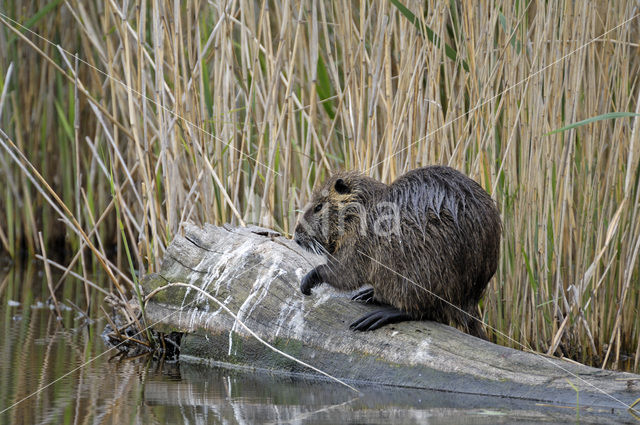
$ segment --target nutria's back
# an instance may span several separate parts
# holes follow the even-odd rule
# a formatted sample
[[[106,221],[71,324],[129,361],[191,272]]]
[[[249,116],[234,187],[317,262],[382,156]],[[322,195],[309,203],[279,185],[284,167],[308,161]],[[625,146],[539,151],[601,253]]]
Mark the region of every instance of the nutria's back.
[[[376,296],[417,318],[445,322],[452,321],[467,329],[476,327],[470,315],[477,318],[477,305],[489,281],[497,269],[501,231],[500,217],[494,202],[479,184],[452,168],[433,166],[414,170],[398,178],[383,195],[383,200],[401,205],[399,234],[395,237],[375,236],[376,246],[371,253]],[[463,312],[446,303],[459,307]]]
[[[319,245],[329,255],[325,269],[316,270],[317,276],[307,280],[307,293],[311,281],[322,280],[339,289],[351,290],[366,284],[372,284],[375,301],[391,305],[413,318],[455,323],[472,334],[483,336],[484,332],[478,321],[477,304],[497,267],[501,229],[500,217],[494,202],[479,184],[451,167],[429,166],[410,171],[388,186],[357,173],[338,174],[333,176],[315,192],[296,229],[296,239],[302,246]],[[309,235],[319,233],[324,230],[325,238]]]

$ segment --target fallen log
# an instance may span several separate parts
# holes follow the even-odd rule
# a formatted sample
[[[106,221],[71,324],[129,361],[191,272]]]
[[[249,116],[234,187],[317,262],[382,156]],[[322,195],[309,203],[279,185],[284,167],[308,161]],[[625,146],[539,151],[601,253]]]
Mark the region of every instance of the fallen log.
[[[145,308],[147,322],[160,332],[183,332],[180,350],[183,361],[207,362],[293,373],[325,373],[355,386],[362,382],[403,387],[515,398],[557,404],[575,405],[578,390],[580,406],[617,409],[631,405],[640,395],[640,375],[598,369],[536,354],[499,346],[463,333],[451,327],[429,321],[400,323],[365,333],[351,331],[347,325],[374,307],[350,301],[351,294],[338,293],[326,285],[317,286],[308,298],[300,293],[299,283],[302,276],[323,260],[301,249],[292,241],[272,230],[258,227],[219,227],[208,225],[202,228],[187,224],[184,236],[177,236],[167,250],[159,273],[146,276],[143,280],[144,293],[152,295]],[[293,359],[294,358],[314,367],[315,371]]]

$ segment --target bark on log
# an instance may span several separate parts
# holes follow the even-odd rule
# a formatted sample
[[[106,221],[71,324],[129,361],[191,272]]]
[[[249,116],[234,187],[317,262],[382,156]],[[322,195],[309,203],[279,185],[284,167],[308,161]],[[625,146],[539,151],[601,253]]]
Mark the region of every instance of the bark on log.
[[[451,327],[432,322],[405,322],[364,333],[350,331],[348,324],[374,307],[350,301],[351,294],[338,293],[326,285],[317,286],[308,298],[299,292],[300,278],[323,260],[302,250],[292,241],[269,229],[254,227],[239,228],[207,226],[203,228],[187,225],[184,236],[177,236],[166,251],[160,273],[146,276],[142,283],[146,294],[170,282],[190,283],[204,290],[222,302],[259,336],[281,350],[334,376],[352,383],[363,381],[378,384],[535,400],[557,404],[576,404],[576,392],[572,386],[579,388],[579,405],[619,409],[634,402],[640,395],[640,375],[597,369],[561,360],[499,346],[463,333]],[[164,332],[177,331],[186,333],[181,342],[181,359],[221,363],[297,373],[312,373],[307,368],[276,353],[256,340],[231,316],[200,292],[191,289],[174,287],[158,292],[146,306],[147,323]]]

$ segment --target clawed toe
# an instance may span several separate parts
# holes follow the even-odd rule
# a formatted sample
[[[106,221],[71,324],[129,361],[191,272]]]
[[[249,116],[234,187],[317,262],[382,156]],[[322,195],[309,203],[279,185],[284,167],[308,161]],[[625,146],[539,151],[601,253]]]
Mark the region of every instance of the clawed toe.
[[[354,295],[352,296],[351,300],[367,304],[377,303],[374,298],[374,292],[373,288],[367,288],[358,292]]]
[[[377,329],[385,325],[409,320],[413,320],[409,315],[393,307],[389,307],[380,309],[367,314],[361,317],[351,324],[350,329],[358,331],[369,331]]]

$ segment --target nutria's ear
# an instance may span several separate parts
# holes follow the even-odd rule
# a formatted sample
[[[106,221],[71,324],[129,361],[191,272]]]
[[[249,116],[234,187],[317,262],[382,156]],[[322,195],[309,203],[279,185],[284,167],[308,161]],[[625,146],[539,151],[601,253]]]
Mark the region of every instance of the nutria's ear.
[[[346,183],[342,178],[338,178],[335,183],[334,187],[336,191],[340,194],[347,194],[351,191],[349,187]]]

